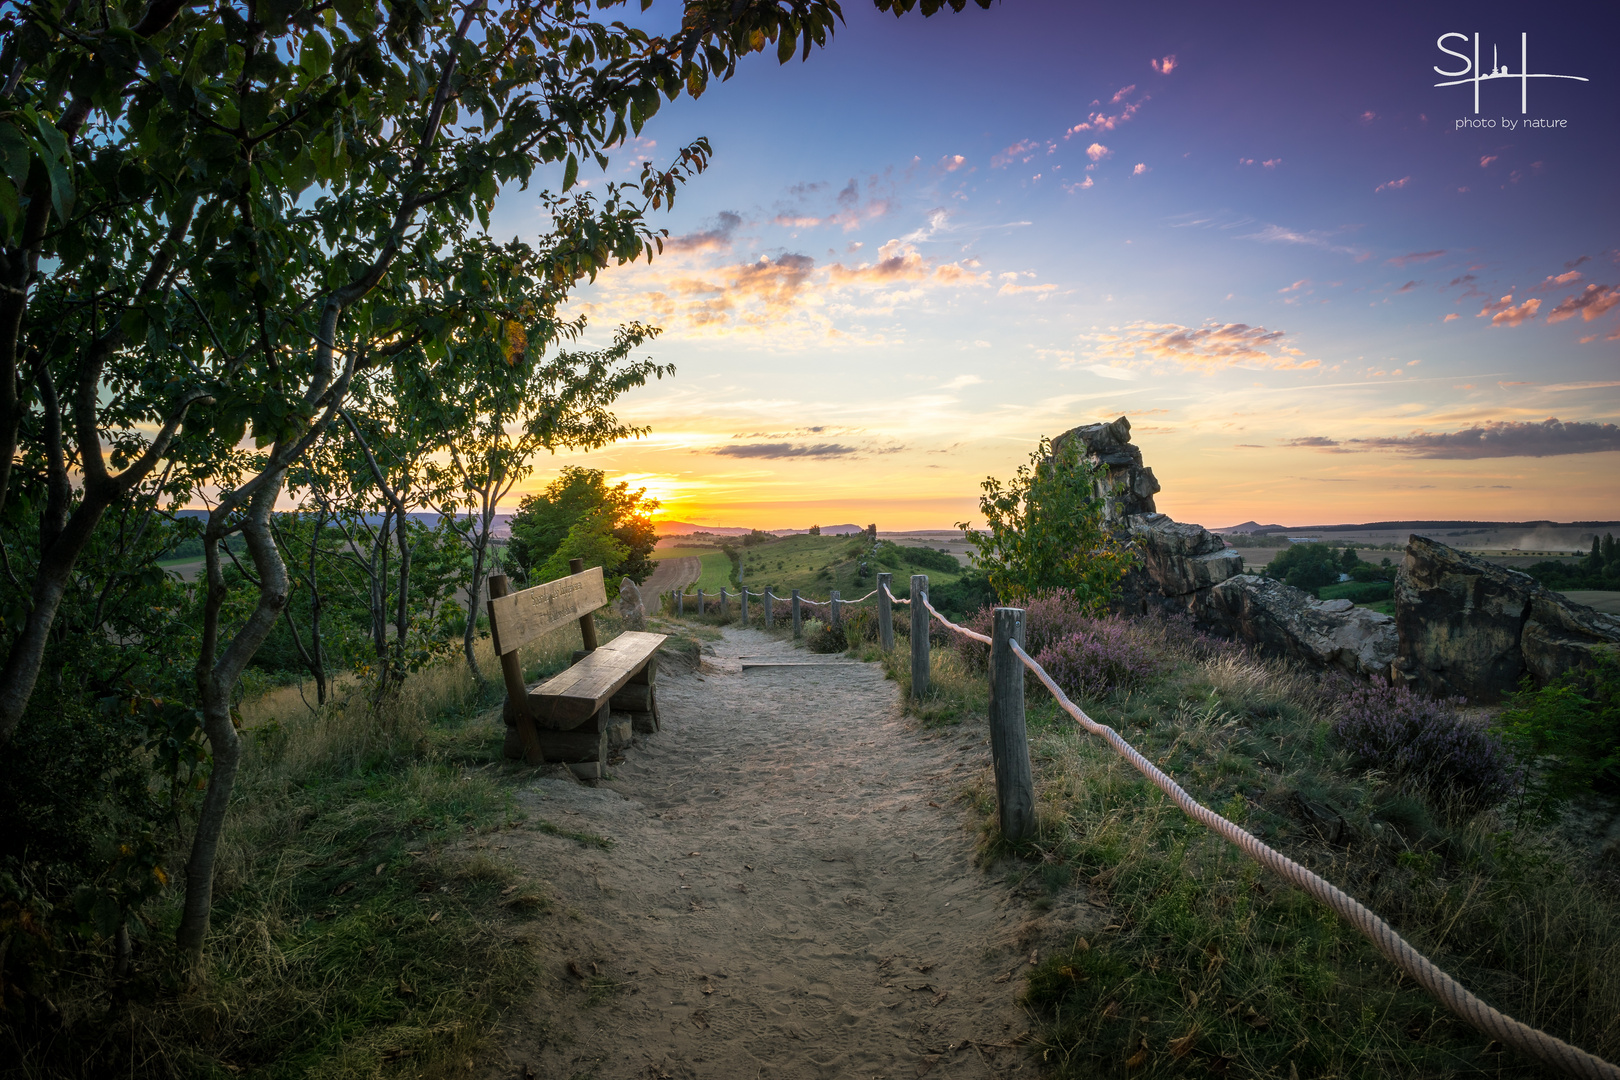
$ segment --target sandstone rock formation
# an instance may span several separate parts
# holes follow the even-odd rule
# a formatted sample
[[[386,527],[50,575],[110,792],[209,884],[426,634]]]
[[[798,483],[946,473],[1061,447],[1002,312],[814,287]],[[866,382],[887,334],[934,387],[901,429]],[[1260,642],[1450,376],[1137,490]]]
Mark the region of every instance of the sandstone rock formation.
[[[1590,665],[1600,652],[1620,650],[1620,617],[1597,612],[1546,589],[1529,576],[1476,558],[1425,537],[1412,535],[1395,583],[1394,594],[1401,658],[1391,677],[1431,694],[1464,696],[1473,700],[1492,701],[1514,690],[1527,673],[1540,684],[1571,668]]]
[[[1122,416],[1112,422],[1081,426],[1067,431],[1053,440],[1054,452],[1060,451],[1071,442],[1079,440],[1083,460],[1102,464],[1107,472],[1099,480],[1096,493],[1105,500],[1105,520],[1119,521],[1131,515],[1157,512],[1153,496],[1161,489],[1150,468],[1144,466],[1141,449],[1130,441],[1131,426],[1128,418]]]
[[[1223,540],[1199,525],[1176,522],[1166,515],[1154,512],[1130,516],[1124,521],[1131,537],[1136,542],[1146,570],[1166,597],[1182,597],[1216,585],[1243,572],[1243,559],[1237,550],[1226,548]]]
[[[625,629],[639,631],[646,629],[646,614],[639,588],[629,577],[623,577],[621,581],[619,595],[615,603],[618,614],[623,618]]]
[[[1257,575],[1239,574],[1212,587],[1200,604],[1203,621],[1258,646],[1265,653],[1295,657],[1324,667],[1335,666],[1359,674],[1387,678],[1399,644],[1395,620],[1344,599],[1322,601],[1303,590]]]

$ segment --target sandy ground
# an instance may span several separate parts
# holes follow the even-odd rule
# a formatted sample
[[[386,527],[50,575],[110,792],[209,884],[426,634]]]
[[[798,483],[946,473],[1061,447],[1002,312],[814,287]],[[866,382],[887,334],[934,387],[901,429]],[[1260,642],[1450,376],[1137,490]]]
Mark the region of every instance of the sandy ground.
[[[659,676],[663,730],[632,745],[609,779],[591,787],[563,777],[534,780],[519,796],[532,817],[616,841],[608,852],[533,831],[506,834],[514,862],[556,900],[553,912],[534,923],[552,960],[531,1007],[505,1021],[504,1057],[489,1064],[490,1077],[799,1078],[986,1077],[1037,1071],[1021,1044],[1031,1024],[1016,1003],[1032,953],[1089,928],[1087,909],[1068,901],[1043,914],[1032,909],[1005,865],[986,872],[973,864],[972,818],[960,796],[989,769],[982,724],[929,734],[902,718],[897,687],[875,666],[801,652],[758,631],[728,628],[698,672]],[[753,657],[796,661],[806,666],[742,667]]]
[[[702,568],[701,559],[696,556],[660,560],[655,570],[639,587],[644,597],[653,597],[680,589],[700,579]]]

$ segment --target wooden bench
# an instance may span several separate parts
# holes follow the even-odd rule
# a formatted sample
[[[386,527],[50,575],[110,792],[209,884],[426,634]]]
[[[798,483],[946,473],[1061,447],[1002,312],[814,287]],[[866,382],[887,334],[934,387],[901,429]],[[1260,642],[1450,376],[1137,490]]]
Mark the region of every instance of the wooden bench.
[[[630,631],[598,647],[593,611],[607,603],[602,568],[580,569],[580,560],[573,560],[570,576],[510,594],[506,575],[490,574],[488,610],[494,646],[501,663],[508,696],[503,713],[507,726],[504,754],[536,765],[548,761],[566,763],[578,776],[592,778],[602,776],[610,748],[628,744],[632,730],[655,732],[659,726],[655,687],[656,654],[666,635]],[[572,619],[579,622],[584,647],[569,668],[531,690],[525,686],[517,649]],[[629,714],[616,720],[613,713]]]

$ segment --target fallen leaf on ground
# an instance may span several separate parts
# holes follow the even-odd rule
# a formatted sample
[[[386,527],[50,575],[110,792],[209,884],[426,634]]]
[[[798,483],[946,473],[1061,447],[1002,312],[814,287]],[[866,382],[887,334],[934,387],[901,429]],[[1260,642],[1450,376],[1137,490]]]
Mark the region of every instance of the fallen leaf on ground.
[[[1126,1066],[1129,1068],[1139,1067],[1147,1061],[1149,1055],[1149,1051],[1146,1038],[1141,1039],[1140,1047],[1126,1062]]]
[[[567,963],[567,969],[570,974],[582,981],[586,978],[585,974],[576,961],[570,959]]]
[[[442,916],[442,912],[435,911],[430,917],[428,922],[435,923],[439,921]]]
[[[751,872],[755,869],[753,865],[748,864],[744,864],[744,869]]]
[[[933,801],[929,801],[928,804],[930,807],[937,808],[942,808],[938,803]]]
[[[1017,969],[1015,968],[1002,975],[995,978],[992,982],[999,983],[1005,983],[1011,980],[1013,974]]]
[[[334,895],[342,895],[349,891],[355,887],[355,883],[351,880],[340,884],[334,891]]]
[[[378,863],[374,871],[374,876],[380,875],[386,867],[386,863]]]
[[[1038,964],[1038,952],[1035,950],[1031,950],[1028,963],[1032,966]]]
[[[1198,1040],[1199,1032],[1196,1026],[1185,1035],[1178,1039],[1171,1040],[1168,1047],[1173,1057],[1178,1059],[1187,1055],[1193,1048]]]
[[[519,888],[519,885],[513,884],[502,890],[500,895],[504,896],[509,895],[514,892]]]

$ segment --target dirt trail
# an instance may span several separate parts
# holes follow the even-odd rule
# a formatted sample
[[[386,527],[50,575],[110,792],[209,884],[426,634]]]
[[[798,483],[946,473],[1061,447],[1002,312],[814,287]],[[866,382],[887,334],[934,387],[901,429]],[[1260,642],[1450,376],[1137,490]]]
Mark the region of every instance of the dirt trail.
[[[682,588],[699,580],[702,572],[702,560],[696,556],[659,560],[654,571],[640,587],[644,596],[653,597]]]
[[[542,921],[552,967],[527,1016],[509,1018],[502,1075],[529,1068],[537,1078],[682,1078],[987,1077],[1034,1070],[1018,1041],[1031,1025],[1016,1003],[1037,931],[1051,934],[998,872],[988,875],[971,864],[973,840],[959,795],[987,769],[983,730],[919,733],[901,716],[897,687],[876,666],[809,654],[754,630],[728,629],[698,673],[659,676],[663,731],[637,740],[610,779],[593,788],[562,778],[537,780],[520,795],[531,814],[565,829],[613,837],[609,852],[539,833],[508,834],[518,866],[546,883],[559,908]],[[816,664],[742,669],[745,656]]]

